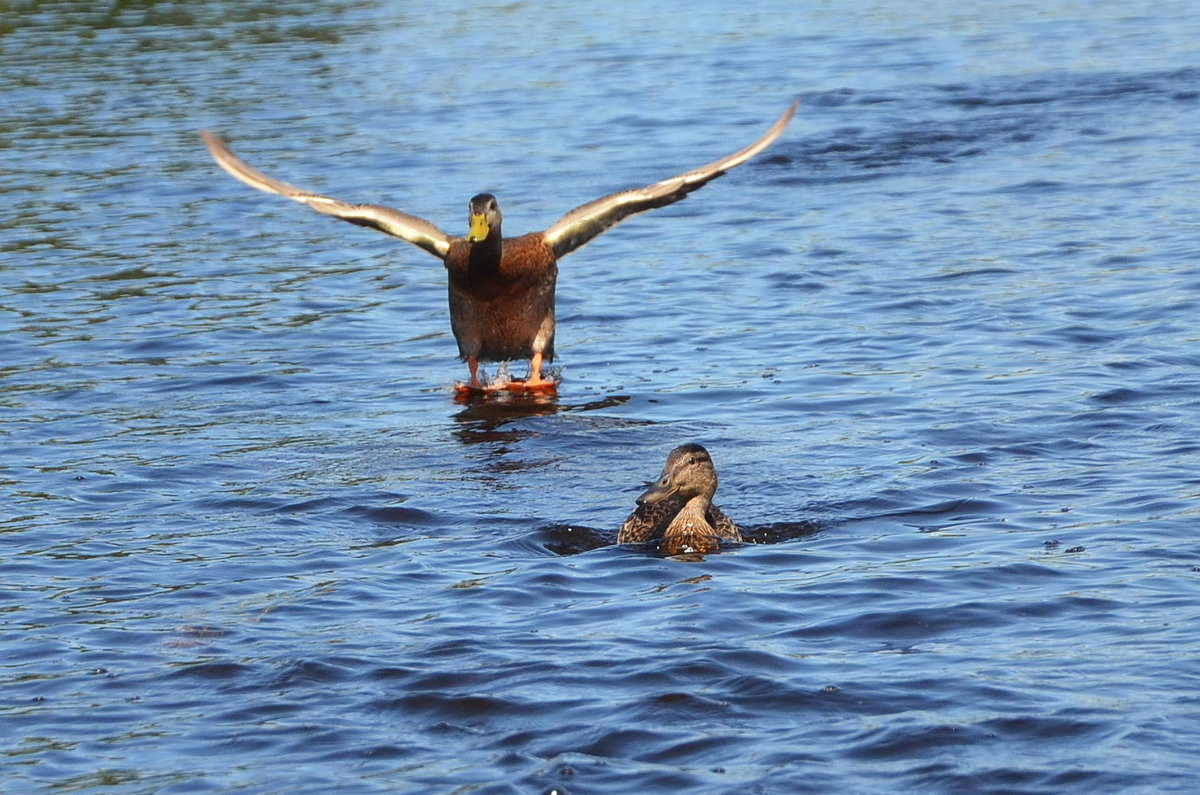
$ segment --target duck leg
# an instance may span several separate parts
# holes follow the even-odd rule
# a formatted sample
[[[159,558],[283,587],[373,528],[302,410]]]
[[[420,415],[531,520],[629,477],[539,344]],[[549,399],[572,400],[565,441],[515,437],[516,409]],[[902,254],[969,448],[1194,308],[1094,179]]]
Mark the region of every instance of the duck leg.
[[[525,382],[526,386],[537,386],[547,383],[547,380],[541,377],[541,370],[543,359],[543,354],[539,352],[534,354],[530,361],[530,366],[529,373]]]
[[[478,375],[479,362],[477,358],[473,356],[468,356],[467,359],[470,375],[470,386],[476,388],[482,388],[482,384],[479,380]]]

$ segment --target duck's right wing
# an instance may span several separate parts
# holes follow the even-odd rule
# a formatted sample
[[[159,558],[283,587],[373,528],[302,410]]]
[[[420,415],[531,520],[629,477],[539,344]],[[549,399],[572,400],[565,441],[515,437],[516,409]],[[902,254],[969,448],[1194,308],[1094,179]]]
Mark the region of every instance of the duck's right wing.
[[[672,496],[655,503],[639,504],[635,510],[626,518],[618,532],[617,543],[643,543],[661,535],[666,526],[679,510],[682,503],[678,498]]]
[[[239,158],[215,135],[207,131],[201,131],[200,135],[216,163],[231,176],[252,187],[265,192],[277,194],[309,206],[318,212],[362,226],[374,228],[407,241],[444,260],[453,239],[433,224],[423,219],[383,205],[349,203],[307,191],[268,176],[252,167]]]

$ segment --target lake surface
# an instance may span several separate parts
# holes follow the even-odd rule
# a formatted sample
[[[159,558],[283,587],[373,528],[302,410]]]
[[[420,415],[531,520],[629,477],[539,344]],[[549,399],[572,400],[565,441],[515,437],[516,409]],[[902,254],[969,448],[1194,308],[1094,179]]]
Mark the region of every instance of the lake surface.
[[[1200,770],[1200,8],[1193,2],[859,2],[402,4],[346,0],[324,3],[16,2],[0,9],[0,791],[141,793],[606,792],[1189,792]],[[455,403],[450,387],[466,375],[448,328],[442,265],[415,247],[239,185],[213,166],[195,132],[212,128],[266,173],[349,200],[393,204],[461,235],[469,196],[486,189],[501,197],[510,234],[544,228],[576,204],[700,165],[751,142],[797,96],[803,107],[773,148],[677,205],[633,218],[560,263],[557,399]],[[691,440],[708,446],[722,477],[717,504],[750,530],[751,542],[692,561],[608,542],[672,447]]]

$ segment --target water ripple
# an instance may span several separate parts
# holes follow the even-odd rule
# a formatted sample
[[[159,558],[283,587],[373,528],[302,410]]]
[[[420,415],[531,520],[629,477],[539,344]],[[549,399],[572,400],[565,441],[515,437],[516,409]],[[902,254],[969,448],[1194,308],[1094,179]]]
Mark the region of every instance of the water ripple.
[[[953,14],[940,4],[691,4],[687,13],[551,2],[490,8],[354,3],[31,5],[5,17],[0,92],[7,104],[0,262],[0,510],[4,791],[225,792],[960,792],[1191,791],[1200,752],[1194,636],[1200,557],[1195,537],[1200,353],[1195,344],[1196,11],[1186,4],[1038,6],[1000,2]],[[454,402],[450,387],[465,374],[446,319],[444,269],[420,250],[244,188],[214,169],[194,130],[216,128],[267,172],[350,200],[395,204],[461,234],[464,198],[486,188],[504,196],[509,232],[543,228],[576,204],[694,166],[751,137],[796,93],[802,111],[770,150],[677,205],[629,220],[560,264],[557,397]],[[705,556],[664,557],[651,545],[615,545],[615,531],[669,450],[687,440],[707,445],[720,471],[719,504],[747,529],[746,541]]]

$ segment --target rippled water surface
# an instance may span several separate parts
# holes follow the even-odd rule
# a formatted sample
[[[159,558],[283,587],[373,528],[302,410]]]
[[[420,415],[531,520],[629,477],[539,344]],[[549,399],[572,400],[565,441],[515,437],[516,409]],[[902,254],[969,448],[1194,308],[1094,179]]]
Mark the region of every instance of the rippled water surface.
[[[905,3],[519,3],[490,6],[345,0],[330,3],[22,2],[0,4],[0,399],[0,791],[209,792],[1187,792],[1200,772],[1200,455],[1200,11],[1193,2]],[[447,325],[443,268],[419,249],[241,186],[214,168],[195,133],[211,127],[267,173],[350,200],[391,203],[461,234],[469,195],[490,189],[504,201],[508,233],[541,229],[584,200],[680,172],[747,144],[798,95],[803,107],[775,147],[675,206],[634,218],[561,262],[555,400],[455,403],[450,386],[465,375]],[[674,445],[703,442],[720,470],[719,505],[751,531],[751,542],[691,561],[611,544],[612,534]]]

